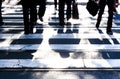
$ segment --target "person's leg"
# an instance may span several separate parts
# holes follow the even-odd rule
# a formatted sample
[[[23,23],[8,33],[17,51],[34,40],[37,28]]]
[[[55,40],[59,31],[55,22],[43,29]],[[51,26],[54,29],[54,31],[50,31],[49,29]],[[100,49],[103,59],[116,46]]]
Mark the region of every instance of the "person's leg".
[[[43,21],[43,17],[45,13],[46,7],[46,0],[39,0],[39,4],[38,2],[39,6],[39,8],[38,15],[40,20]]]
[[[64,10],[65,4],[65,0],[59,0],[59,17],[60,25],[64,25],[65,24],[64,21]]]
[[[33,33],[33,27],[36,23],[37,21],[37,11],[36,4],[35,0],[33,0],[31,5],[30,8],[30,32]]]
[[[71,0],[66,0],[67,8],[67,13],[66,11],[67,19],[68,21],[71,17]]]
[[[100,6],[100,9],[98,15],[96,26],[96,28],[99,28],[100,23],[102,18],[102,14],[103,15],[106,4],[106,0],[100,0],[100,4],[99,2]]]
[[[114,3],[114,1],[112,0],[108,0],[108,12],[109,16],[108,16],[107,29],[106,29],[108,34],[112,34],[111,28],[112,28],[113,15]]]
[[[23,15],[24,27],[24,32],[25,34],[29,34],[29,6],[26,5],[26,1],[22,0],[22,5],[23,11]]]
[[[57,10],[57,0],[54,0],[55,9]]]
[[[2,11],[2,0],[0,0],[0,25],[1,25],[5,24],[3,22],[2,13],[1,9]]]

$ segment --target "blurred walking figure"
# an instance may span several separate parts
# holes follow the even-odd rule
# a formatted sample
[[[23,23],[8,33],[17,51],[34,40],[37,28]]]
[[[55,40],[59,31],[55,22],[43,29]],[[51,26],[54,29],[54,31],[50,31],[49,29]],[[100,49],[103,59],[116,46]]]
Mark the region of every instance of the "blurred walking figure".
[[[39,6],[38,11],[38,16],[41,22],[42,20],[43,22],[43,17],[45,13],[46,7],[46,0],[37,0],[37,5]]]
[[[104,12],[105,6],[108,5],[108,18],[106,32],[107,34],[112,35],[113,33],[111,29],[112,27],[113,14],[114,4],[114,0],[100,0],[99,2],[100,10],[98,14],[97,23],[96,22],[96,27],[98,30],[101,20],[102,16]]]
[[[33,26],[36,24],[37,16],[36,1],[37,0],[21,0],[23,11],[24,27],[24,33],[26,34],[33,33]]]
[[[4,24],[2,16],[2,10],[1,12],[2,8],[2,0],[0,0],[0,26]]]
[[[67,6],[66,17],[68,21],[71,17],[71,6],[72,0],[59,0],[59,21],[60,21],[59,23],[62,27],[65,23],[64,20],[64,16],[65,4]]]

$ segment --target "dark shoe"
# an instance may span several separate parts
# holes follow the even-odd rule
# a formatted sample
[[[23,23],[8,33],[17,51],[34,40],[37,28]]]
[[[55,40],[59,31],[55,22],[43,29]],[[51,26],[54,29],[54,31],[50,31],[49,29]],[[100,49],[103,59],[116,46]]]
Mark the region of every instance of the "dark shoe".
[[[39,18],[41,22],[43,22],[43,18]]]
[[[67,19],[67,21],[72,17],[70,16],[68,16]]]
[[[24,32],[24,34],[29,34],[29,32]]]
[[[113,12],[113,14],[117,14],[118,13],[116,9],[114,9]]]
[[[29,29],[29,33],[31,33],[32,35],[33,31],[34,25],[33,27],[32,25]]]
[[[117,11],[113,11],[113,14],[118,14],[118,12]]]
[[[71,25],[71,22],[67,22],[67,25]]]
[[[57,7],[55,7],[55,10],[57,10]]]
[[[63,28],[59,28],[58,31],[58,33],[64,33],[63,30]]]
[[[107,30],[106,34],[107,33],[109,35],[113,35],[113,32],[111,30]]]

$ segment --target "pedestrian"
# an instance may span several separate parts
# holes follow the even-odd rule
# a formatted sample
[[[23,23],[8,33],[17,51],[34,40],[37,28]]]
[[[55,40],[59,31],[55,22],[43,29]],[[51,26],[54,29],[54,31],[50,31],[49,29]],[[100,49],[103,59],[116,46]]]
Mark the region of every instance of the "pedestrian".
[[[2,8],[2,0],[0,0],[0,26],[4,24],[2,16],[2,10],[1,12]]]
[[[46,0],[37,0],[37,5],[39,6],[38,11],[38,16],[40,21],[43,21],[43,17],[45,13],[46,9]]]
[[[30,1],[26,0],[21,0],[23,11],[24,27],[24,33],[26,34],[33,33],[33,28],[36,23],[37,19],[37,13],[36,4],[36,0],[28,0]]]
[[[112,24],[113,20],[112,22],[113,18],[113,12],[114,4],[114,0],[100,0],[99,3],[100,10],[99,11],[97,20],[96,27],[98,30],[102,17],[102,16],[104,12],[105,6],[108,5],[108,18],[106,32],[107,34],[112,35],[113,33],[111,29],[112,28]]]
[[[68,21],[71,17],[71,6],[72,0],[59,0],[59,23],[62,27],[65,23],[64,20],[64,15],[65,5],[67,5],[66,17]]]

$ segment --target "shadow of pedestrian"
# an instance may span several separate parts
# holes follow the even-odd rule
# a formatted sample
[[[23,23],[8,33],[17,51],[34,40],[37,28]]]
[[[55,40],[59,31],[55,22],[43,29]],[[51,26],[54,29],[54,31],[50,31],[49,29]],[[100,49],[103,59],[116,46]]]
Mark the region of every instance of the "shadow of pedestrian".
[[[114,14],[114,19],[113,17],[114,21],[113,21],[117,28],[118,27],[119,28],[120,26],[120,14]],[[113,32],[120,33],[119,29],[118,29],[113,29]]]
[[[10,57],[12,56],[13,60],[14,58],[17,59],[32,59],[33,57],[33,55],[31,54],[35,53],[38,49],[39,51],[39,47],[42,42],[43,39],[41,34],[32,34],[24,35],[25,34],[22,35],[17,38],[16,37],[16,35],[13,36],[15,39],[12,39],[12,41],[10,45],[10,48],[7,50],[10,50],[6,53],[8,53],[7,56]]]
[[[69,57],[71,52],[75,52],[77,44],[79,44],[80,40],[80,39],[74,37],[73,30],[71,30],[71,26],[67,26],[66,28],[58,28],[57,34],[53,36],[53,37],[49,39],[49,44],[51,45],[51,49],[57,52],[59,52],[59,53],[62,58],[66,58]]]

